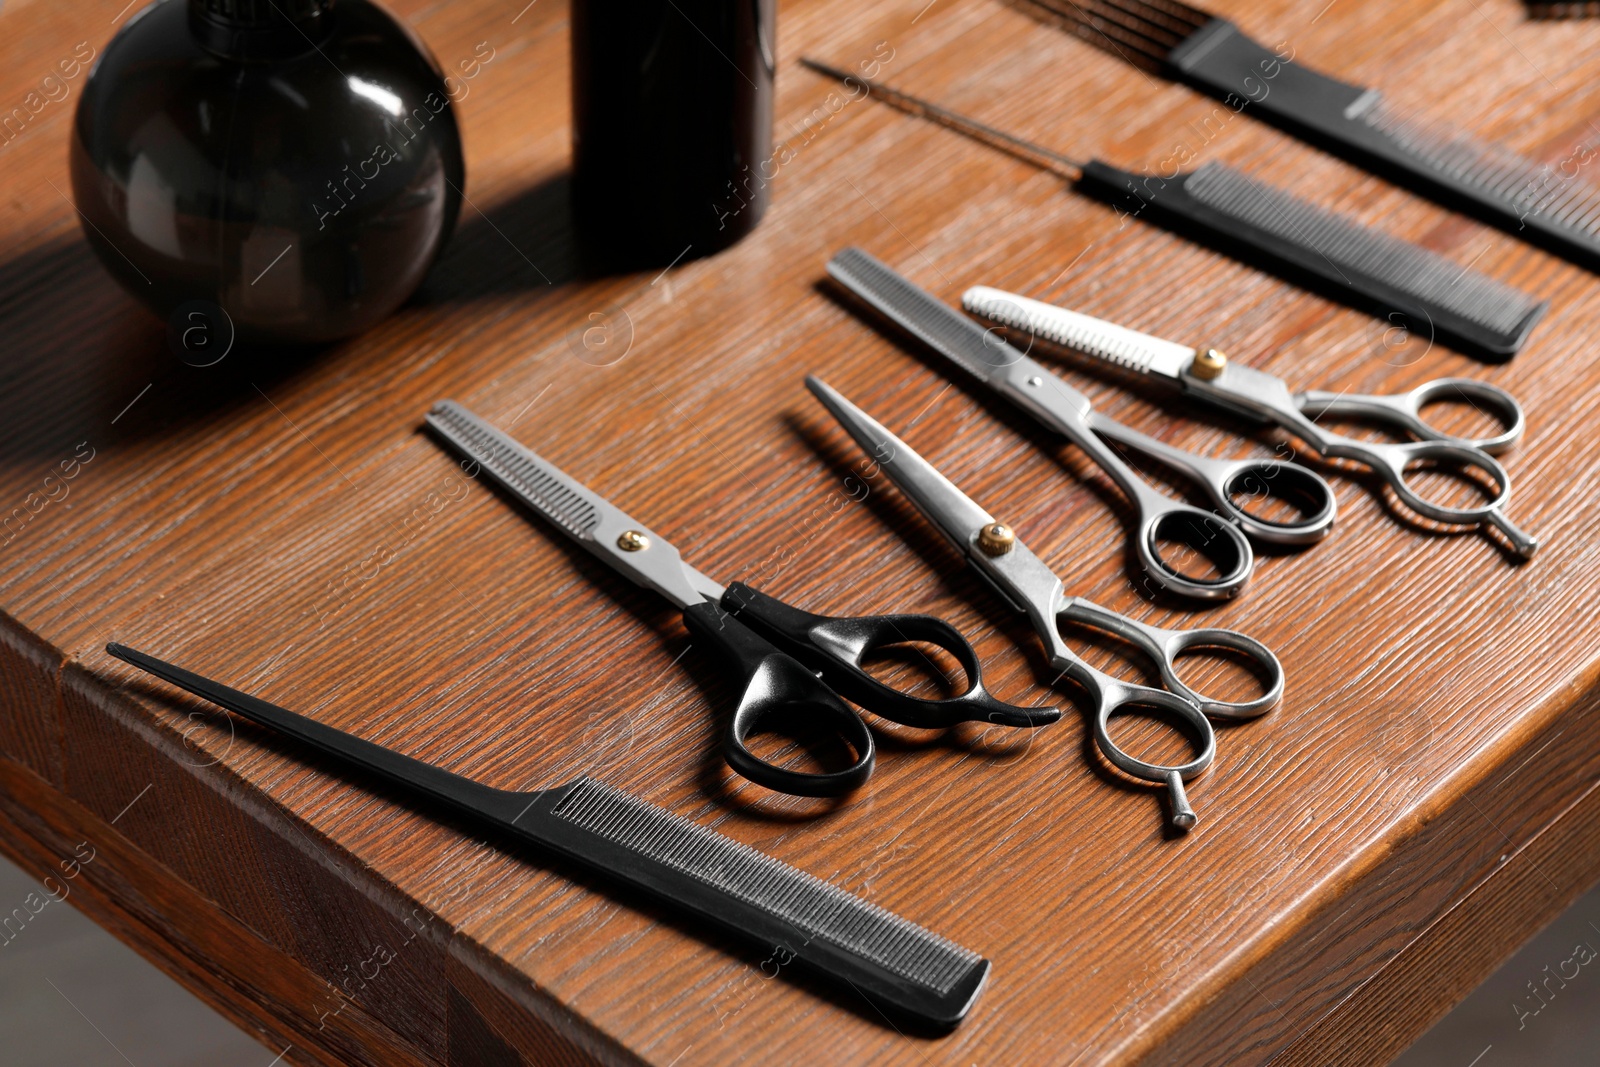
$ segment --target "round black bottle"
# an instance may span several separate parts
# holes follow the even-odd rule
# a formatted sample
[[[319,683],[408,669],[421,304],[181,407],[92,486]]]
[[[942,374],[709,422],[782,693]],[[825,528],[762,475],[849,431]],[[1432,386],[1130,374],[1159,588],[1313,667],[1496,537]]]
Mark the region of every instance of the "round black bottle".
[[[394,310],[417,287],[457,220],[464,178],[459,131],[443,78],[428,52],[401,24],[368,0],[159,0],[136,15],[106,47],[79,98],[71,147],[72,184],[88,241],[120,284],[164,318],[198,302],[220,306],[240,340],[291,343],[324,342],[363,330]]]
[[[573,0],[571,15],[574,138],[573,205],[586,257],[602,265],[649,266],[707,254],[732,244],[756,226],[766,208],[776,163],[771,157],[775,14],[772,0]]]

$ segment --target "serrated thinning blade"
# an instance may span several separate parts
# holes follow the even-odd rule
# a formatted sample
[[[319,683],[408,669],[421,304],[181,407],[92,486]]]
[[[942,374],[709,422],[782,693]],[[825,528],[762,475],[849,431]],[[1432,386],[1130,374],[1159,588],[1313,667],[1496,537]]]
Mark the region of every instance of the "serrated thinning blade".
[[[973,501],[909,446],[816,376],[807,376],[806,383],[809,389],[859,445],[954,546],[966,553],[978,529],[994,521],[993,517]]]
[[[425,418],[432,429],[517,498],[636,583],[657,590],[681,608],[721,596],[723,588],[682,561],[676,547],[584,485],[454,401],[440,401]],[[625,551],[618,540],[625,534],[642,535],[642,547]],[[640,545],[640,538],[629,537],[628,544]]]
[[[991,383],[1006,368],[1029,358],[1005,342],[995,331],[987,330],[918,287],[865,252],[852,246],[836,254],[826,267],[832,277],[892,321],[980,380]]]
[[[478,462],[498,483],[577,540],[590,541],[604,509],[610,506],[603,498],[454,401],[441,401],[426,415],[427,424],[469,458]]]
[[[1196,354],[1193,348],[1159,338],[1106,321],[992,287],[976,286],[963,293],[963,307],[969,312],[1012,329],[1138,372],[1178,379]]]

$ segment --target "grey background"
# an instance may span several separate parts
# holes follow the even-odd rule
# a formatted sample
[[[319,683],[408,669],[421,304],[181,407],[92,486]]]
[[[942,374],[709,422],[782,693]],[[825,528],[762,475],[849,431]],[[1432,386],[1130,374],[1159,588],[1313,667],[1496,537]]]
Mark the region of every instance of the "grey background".
[[[46,903],[9,943],[0,935],[0,1064],[4,1067],[275,1067],[283,1051],[262,1046],[71,907],[70,882],[66,901]],[[1600,890],[1585,895],[1396,1061],[1397,1067],[1594,1067],[1600,1057]],[[31,893],[48,900],[39,882],[0,858],[0,916],[25,903]],[[1539,997],[1529,991],[1529,982],[1539,984]]]
[[[8,943],[0,934],[0,1065],[7,1067],[269,1067],[276,1054],[221,1016],[72,907],[71,881],[50,881],[58,896],[65,886],[65,903],[49,896],[38,881],[0,857],[0,916],[40,908]]]

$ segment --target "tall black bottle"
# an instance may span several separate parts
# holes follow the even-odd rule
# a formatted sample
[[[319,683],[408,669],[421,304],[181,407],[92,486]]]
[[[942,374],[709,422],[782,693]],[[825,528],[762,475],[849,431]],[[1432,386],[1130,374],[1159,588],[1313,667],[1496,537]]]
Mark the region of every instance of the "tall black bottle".
[[[571,17],[574,137],[573,203],[586,258],[603,265],[637,267],[660,265],[713,252],[737,241],[756,225],[767,207],[772,169],[775,0],[573,0]]]
[[[219,306],[238,337],[247,341],[315,343],[362,331],[396,308],[418,285],[457,221],[464,178],[458,127],[444,80],[427,51],[400,23],[368,0],[159,0],[136,15],[105,48],[79,100],[71,146],[72,184],[87,238],[108,270],[134,295],[170,322],[183,308]]]

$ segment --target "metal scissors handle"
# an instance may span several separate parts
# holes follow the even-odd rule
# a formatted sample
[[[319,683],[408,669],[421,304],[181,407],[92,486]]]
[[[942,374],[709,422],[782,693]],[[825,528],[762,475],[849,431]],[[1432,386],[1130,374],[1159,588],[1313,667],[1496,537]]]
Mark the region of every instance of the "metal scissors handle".
[[[1078,682],[1090,698],[1096,747],[1111,764],[1132,777],[1165,786],[1168,796],[1168,821],[1175,829],[1188,830],[1198,822],[1183,784],[1209,767],[1215,756],[1214,718],[1238,722],[1264,715],[1281,701],[1286,679],[1280,662],[1267,646],[1243,633],[1221,628],[1178,630],[1150,626],[1080,597],[1067,598],[1060,578],[1017,539],[1005,553],[986,548],[980,531],[969,543],[968,559],[1004,597],[1027,614],[1047,654],[1051,667]],[[1178,764],[1153,763],[1130,754],[1111,737],[1109,721],[1119,713],[1151,708],[1175,715],[1190,729],[1197,753],[1190,761]],[[1268,683],[1262,695],[1245,701],[1222,700],[1196,691],[1179,678],[1175,662],[1184,651],[1203,648],[1225,648],[1250,660]],[[1064,620],[1118,636],[1142,651],[1159,672],[1164,689],[1116,679],[1089,664],[1065,642],[1060,628]]]
[[[1222,628],[1176,630],[1153,627],[1079,597],[1065,598],[1063,594],[1050,625],[1035,627],[1049,654],[1051,666],[1076,680],[1089,694],[1094,710],[1095,743],[1107,760],[1128,775],[1167,787],[1170,823],[1178,829],[1190,829],[1199,819],[1189,803],[1183,783],[1208,768],[1215,755],[1215,734],[1211,718],[1240,721],[1263,715],[1280,702],[1285,682],[1281,664],[1268,648],[1245,634]],[[1155,708],[1176,714],[1193,733],[1199,751],[1193,759],[1183,764],[1159,764],[1140,759],[1119,746],[1110,735],[1109,722],[1117,713],[1142,708]],[[1247,657],[1270,680],[1266,693],[1248,701],[1224,701],[1196,692],[1177,676],[1176,657],[1190,648],[1225,648]],[[1158,689],[1114,678],[1088,664],[1063,641],[1059,628],[1062,620],[1116,634],[1144,652],[1158,670],[1165,688]]]
[[[1450,442],[1472,446],[1492,455],[1502,454],[1519,439],[1525,429],[1525,415],[1520,404],[1511,393],[1491,383],[1465,378],[1440,378],[1425,382],[1411,390],[1396,394],[1354,394],[1316,390],[1301,391],[1295,398],[1302,413],[1313,419],[1322,414],[1363,419],[1394,425],[1420,439]],[[1461,399],[1487,410],[1504,428],[1501,433],[1485,438],[1463,438],[1446,433],[1427,422],[1422,415],[1423,408],[1433,401],[1452,397]]]
[[[989,378],[989,384],[1007,395],[1042,422],[1078,445],[1118,486],[1134,506],[1136,517],[1134,546],[1142,567],[1165,589],[1200,599],[1222,599],[1236,594],[1249,579],[1255,561],[1252,547],[1239,528],[1214,513],[1167,496],[1152,487],[1098,436],[1100,432],[1155,456],[1153,439],[1140,440],[1131,430],[1094,411],[1088,397],[1019,352],[1017,361]],[[1216,568],[1216,576],[1189,574],[1162,555],[1163,543],[1183,544],[1196,550]]]
[[[1321,475],[1300,463],[1275,457],[1224,459],[1202,456],[1167,444],[1098,413],[1091,413],[1090,425],[1096,432],[1184,474],[1202,489],[1212,506],[1255,542],[1284,546],[1310,544],[1327,536],[1336,520],[1337,502],[1331,486]],[[1254,501],[1271,498],[1288,505],[1293,517],[1273,518],[1257,514],[1236,502],[1241,497]]]
[[[1281,702],[1285,679],[1280,661],[1267,647],[1249,636],[1226,629],[1169,630],[1142,623],[1081,598],[1067,598],[1060,578],[1028,549],[1009,527],[996,521],[911,448],[818,378],[810,377],[807,386],[878,465],[1003,598],[1028,617],[1047,652],[1051,666],[1080,683],[1091,703],[1097,747],[1110,763],[1131,776],[1166,786],[1170,801],[1169,820],[1177,828],[1188,829],[1197,823],[1183,784],[1210,766],[1215,754],[1215,733],[1210,718],[1247,719],[1262,715]],[[1110,735],[1109,722],[1119,712],[1151,707],[1177,715],[1192,731],[1198,754],[1187,763],[1166,765],[1142,760],[1120,747]],[[1227,701],[1196,692],[1179,678],[1175,662],[1184,652],[1203,648],[1226,649],[1250,659],[1267,682],[1263,695],[1246,701]],[[1149,657],[1158,670],[1165,689],[1118,680],[1093,667],[1066,644],[1060,628],[1063,619],[1124,638]]]
[[[1493,385],[1465,379],[1439,379],[1406,393],[1386,396],[1308,391],[1294,394],[1280,378],[1230,361],[1224,354],[1208,349],[1203,363],[1183,369],[1180,379],[1185,389],[1235,411],[1274,423],[1305,441],[1323,456],[1361,462],[1377,472],[1408,508],[1427,518],[1444,523],[1467,525],[1487,523],[1502,531],[1522,558],[1532,557],[1540,543],[1511,522],[1503,512],[1511,493],[1510,476],[1491,453],[1505,450],[1523,432],[1524,414],[1513,396]],[[1482,440],[1463,439],[1441,432],[1421,419],[1420,409],[1427,401],[1452,394],[1487,405],[1507,427],[1501,434]],[[1481,505],[1459,506],[1428,499],[1409,479],[1410,473],[1432,465],[1480,473],[1493,488],[1493,498]],[[1397,442],[1370,442],[1342,435],[1318,425],[1312,418],[1321,414],[1354,417],[1393,427],[1421,439]]]
[[[740,583],[724,588],[685,562],[674,545],[575,479],[458,404],[439,402],[426,418],[430,427],[515,497],[635,583],[656,590],[681,609],[686,627],[717,649],[742,680],[743,692],[723,738],[724,755],[731,768],[758,784],[793,795],[834,796],[859,788],[874,770],[875,748],[871,731],[861,716],[840,700],[841,695],[886,718],[919,727],[941,727],[968,720],[1032,727],[1057,720],[1061,712],[1050,707],[1024,708],[1001,702],[986,691],[975,651],[953,627],[931,616],[904,615],[834,618],[806,613]],[[862,659],[881,647],[912,642],[927,642],[948,651],[964,668],[967,688],[955,696],[936,700],[919,698],[882,683],[862,669]],[[750,745],[750,738],[787,720],[818,727],[849,747],[854,761],[841,770],[822,773],[800,772],[761,756]]]

